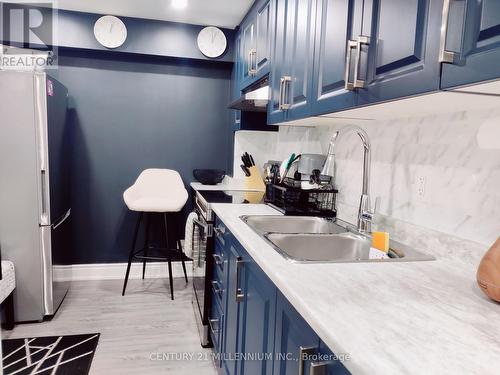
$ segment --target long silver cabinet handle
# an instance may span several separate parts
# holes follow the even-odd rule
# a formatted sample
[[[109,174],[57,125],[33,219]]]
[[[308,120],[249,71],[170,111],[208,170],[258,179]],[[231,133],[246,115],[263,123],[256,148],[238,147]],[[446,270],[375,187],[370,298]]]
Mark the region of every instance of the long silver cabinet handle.
[[[298,375],[304,375],[304,360],[306,355],[311,355],[316,353],[317,348],[315,347],[306,347],[300,346],[299,351],[299,361],[298,366],[299,364],[299,370]]]
[[[249,76],[253,76],[257,73],[256,64],[257,57],[257,53],[256,49],[250,49],[248,53],[248,74]]]
[[[281,110],[282,110],[283,100],[283,95],[284,79],[282,76],[280,79],[279,91],[278,104],[278,109]]]
[[[285,76],[281,78],[281,82],[280,82],[282,86],[280,97],[281,97],[280,104],[280,110],[287,110],[289,109],[291,105],[286,99],[289,98],[290,84],[292,80],[292,76]]]
[[[454,64],[457,62],[458,54],[455,52],[446,50],[446,42],[448,34],[448,24],[451,4],[453,0],[444,0],[443,7],[441,29],[440,41],[439,58],[440,63],[447,63]]]
[[[356,43],[356,56],[354,76],[354,88],[364,88],[366,84],[366,81],[364,80],[359,79],[360,73],[361,58],[362,46],[365,45],[369,46],[370,44],[370,38],[366,36],[358,36]]]
[[[244,297],[244,293],[241,287],[240,286],[240,276],[241,270],[244,265],[244,262],[241,257],[237,257],[236,264],[236,284],[235,299],[237,303],[243,301]]]
[[[253,75],[257,74],[257,51],[256,49],[252,49],[251,52],[251,73]]]
[[[353,91],[355,87],[353,82],[350,81],[351,61],[352,61],[351,57],[352,51],[358,47],[358,44],[356,40],[348,40],[347,45],[346,55],[345,74],[345,89],[349,91]]]

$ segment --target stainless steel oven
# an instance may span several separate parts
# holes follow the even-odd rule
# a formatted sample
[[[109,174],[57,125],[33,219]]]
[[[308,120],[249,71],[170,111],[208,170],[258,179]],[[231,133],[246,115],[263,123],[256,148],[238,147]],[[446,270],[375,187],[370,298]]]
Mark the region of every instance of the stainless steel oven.
[[[216,203],[249,203],[246,199],[246,195],[244,191],[222,191],[221,190],[194,191],[194,209],[197,217],[193,222],[192,240],[193,246],[193,295],[192,300],[201,340],[202,347],[211,347],[212,345],[209,333],[209,317],[211,302],[211,277],[214,265],[213,261],[214,247],[214,227],[215,215],[212,210],[211,204]]]
[[[209,213],[208,202],[201,202],[201,197],[196,192],[194,205],[197,217],[193,222],[192,242],[193,246],[193,279],[192,283],[193,287],[193,296],[192,300],[202,345],[204,347],[211,347],[211,342],[209,332],[209,308],[211,304],[209,289],[210,291],[209,278],[207,275],[211,275],[212,269],[212,264],[209,260],[211,259],[213,252],[213,217]]]

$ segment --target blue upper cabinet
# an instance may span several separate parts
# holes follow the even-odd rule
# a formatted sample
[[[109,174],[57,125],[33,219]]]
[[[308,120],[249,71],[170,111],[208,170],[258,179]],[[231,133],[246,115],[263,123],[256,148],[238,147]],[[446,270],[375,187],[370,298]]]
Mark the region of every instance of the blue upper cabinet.
[[[288,0],[288,32],[289,39],[285,41],[285,49],[289,58],[289,64],[285,69],[283,89],[284,103],[287,113],[287,120],[292,120],[306,117],[310,115],[311,109],[312,88],[315,26],[316,18],[316,0]]]
[[[269,73],[271,49],[272,11],[272,4],[275,0],[263,0],[255,3],[250,12],[245,18],[240,28],[239,35],[241,39],[240,46],[237,56],[236,62],[241,65],[241,72],[238,81],[239,90],[242,90],[259,80]]]
[[[283,91],[283,77],[287,62],[285,54],[285,41],[288,37],[287,6],[287,0],[275,0],[273,4],[273,17],[272,28],[273,42],[271,46],[271,60],[272,60],[270,76],[270,98],[267,111],[268,115],[268,124],[282,123],[285,119],[285,112],[282,107]]]
[[[276,0],[275,32],[271,81],[271,100],[268,109],[270,124],[307,117],[311,114],[312,81],[316,9],[316,0]]]
[[[255,71],[254,78],[258,80],[264,75],[269,73],[270,58],[271,52],[272,6],[272,0],[268,0],[258,4],[255,23],[255,50],[256,48],[253,65]]]
[[[241,69],[241,73],[240,90],[245,88],[252,82],[254,73],[253,62],[254,57],[256,49],[255,48],[255,39],[254,35],[255,31],[255,23],[253,18],[249,18],[241,27],[240,58]]]
[[[231,89],[231,101],[237,100],[241,96],[240,85],[240,78],[242,75],[242,69],[243,69],[242,65],[243,61],[238,57],[241,50],[241,34],[239,33],[235,35],[234,44],[234,48],[236,57],[233,66],[232,74],[231,78],[232,82]]]
[[[314,68],[313,87],[312,114],[317,115],[350,108],[356,105],[356,92],[346,88],[347,75],[353,73],[346,71],[347,62],[352,58],[352,52],[349,48],[349,58],[347,47],[350,40],[354,40],[360,35],[362,30],[363,0],[318,0],[317,11]]]
[[[500,0],[445,0],[443,16],[443,37],[445,41],[442,47],[441,59],[443,62],[441,87],[445,89],[492,79],[500,78]]]
[[[386,0],[365,0],[362,35],[358,36],[353,47],[357,58],[350,60],[354,65],[353,87],[358,93],[358,105],[365,105],[438,90],[440,77],[439,50],[439,39],[443,4],[442,0],[406,0],[402,1]]]

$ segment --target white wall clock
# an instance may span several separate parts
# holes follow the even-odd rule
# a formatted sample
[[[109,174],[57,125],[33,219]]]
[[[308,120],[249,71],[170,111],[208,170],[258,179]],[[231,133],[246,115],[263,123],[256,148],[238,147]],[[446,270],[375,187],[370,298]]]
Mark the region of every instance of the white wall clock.
[[[107,48],[113,49],[119,47],[125,43],[127,36],[127,29],[124,23],[118,18],[114,16],[103,16],[97,20],[94,26],[94,33],[95,37],[100,44]]]
[[[225,51],[227,47],[227,40],[224,33],[217,27],[210,26],[202,29],[198,35],[197,41],[198,47],[202,53],[206,56],[210,58],[215,58],[221,56]]]

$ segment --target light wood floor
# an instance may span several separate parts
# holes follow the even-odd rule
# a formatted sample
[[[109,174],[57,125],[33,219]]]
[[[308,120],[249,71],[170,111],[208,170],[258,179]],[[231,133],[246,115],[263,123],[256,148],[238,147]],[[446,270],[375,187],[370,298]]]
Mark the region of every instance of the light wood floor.
[[[201,348],[191,301],[191,284],[186,285],[184,280],[180,278],[174,282],[175,301],[170,301],[168,289],[168,280],[159,279],[141,280],[130,280],[125,297],[121,296],[122,280],[104,281],[86,281],[74,282],[60,309],[52,321],[34,324],[19,324],[12,332],[2,331],[2,339],[29,337],[92,333],[101,333],[101,335],[90,373],[95,374],[203,374],[215,375],[216,371],[209,357],[210,350]],[[153,353],[179,353],[186,353],[194,355],[193,360],[150,360],[151,356],[159,357]]]

